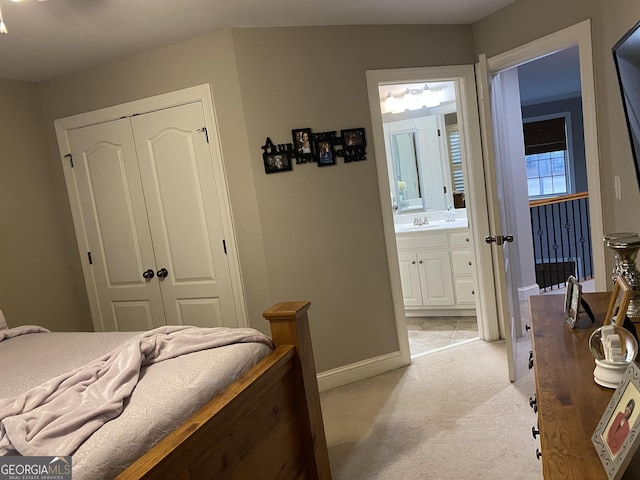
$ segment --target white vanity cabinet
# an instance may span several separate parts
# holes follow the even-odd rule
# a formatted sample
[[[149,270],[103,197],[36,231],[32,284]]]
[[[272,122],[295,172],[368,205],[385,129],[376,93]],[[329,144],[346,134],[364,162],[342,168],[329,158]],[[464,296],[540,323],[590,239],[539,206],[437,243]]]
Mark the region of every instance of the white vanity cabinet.
[[[475,310],[475,288],[473,276],[473,264],[469,231],[465,228],[452,230],[442,229],[403,233],[397,236],[398,254],[404,303],[408,314],[422,315],[421,310],[425,309],[456,310],[456,314],[464,314],[457,311],[467,309]]]

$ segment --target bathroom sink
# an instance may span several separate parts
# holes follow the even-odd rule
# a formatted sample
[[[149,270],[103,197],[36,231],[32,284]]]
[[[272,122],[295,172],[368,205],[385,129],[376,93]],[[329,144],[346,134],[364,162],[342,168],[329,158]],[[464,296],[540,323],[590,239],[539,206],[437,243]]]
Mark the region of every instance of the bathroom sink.
[[[466,219],[462,220],[463,219],[450,222],[444,221],[433,221],[425,225],[401,224],[395,225],[395,233],[404,233],[428,231],[428,230],[445,229],[464,228],[468,227]]]

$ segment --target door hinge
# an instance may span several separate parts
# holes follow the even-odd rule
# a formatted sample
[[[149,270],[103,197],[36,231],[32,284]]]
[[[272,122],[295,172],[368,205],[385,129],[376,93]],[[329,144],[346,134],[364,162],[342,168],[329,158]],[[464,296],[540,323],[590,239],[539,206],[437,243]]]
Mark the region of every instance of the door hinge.
[[[437,129],[437,133],[438,137],[441,137],[441,130],[439,129]]]
[[[209,144],[209,140],[207,127],[203,127],[197,130],[199,132],[204,132],[207,144],[208,142]]]
[[[227,254],[226,242],[223,238],[222,244],[223,242],[223,247],[225,255]]]
[[[69,159],[70,163],[70,165],[73,169],[74,166],[72,154],[65,154],[64,157]]]
[[[88,260],[90,265],[92,265],[93,261],[92,263],[92,256],[91,252],[87,252],[88,256]]]
[[[447,187],[445,186],[443,186],[444,194],[448,193],[447,192]]]

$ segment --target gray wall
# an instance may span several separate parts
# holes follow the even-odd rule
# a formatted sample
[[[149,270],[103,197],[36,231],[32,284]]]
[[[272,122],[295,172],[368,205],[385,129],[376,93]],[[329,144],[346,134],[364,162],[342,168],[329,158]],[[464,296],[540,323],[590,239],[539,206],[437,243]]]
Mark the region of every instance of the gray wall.
[[[73,308],[56,308],[46,319],[47,305],[40,306],[40,323],[57,330],[92,328],[53,126],[54,119],[204,83],[211,85],[218,123],[251,325],[264,331],[269,328],[260,313],[275,301],[307,299],[312,300],[311,323],[317,369],[323,371],[398,350],[395,330],[373,147],[369,146],[367,161],[322,168],[312,165],[295,166],[292,172],[265,176],[260,148],[268,135],[276,142],[290,142],[292,129],[310,127],[316,132],[358,127],[371,131],[365,72],[370,69],[473,63],[471,26],[452,26],[271,28],[267,29],[226,29],[36,85],[41,115],[44,144],[40,146],[41,162],[49,165],[49,176],[40,181],[49,184],[49,205],[59,219],[64,244],[48,248],[51,256],[63,254],[71,271],[56,281],[80,288],[66,288],[65,296]],[[0,296],[0,304],[12,304],[12,298]],[[42,254],[39,261],[51,262],[49,255]]]
[[[636,179],[611,49],[618,40],[640,17],[640,3],[633,0],[519,0],[473,25],[476,54],[483,52],[489,57],[506,51],[587,19],[591,19],[592,29],[593,60],[597,102],[597,115],[604,225],[605,233],[628,231],[640,232],[640,218],[636,213],[640,203],[640,192]],[[614,175],[621,178],[622,200],[616,200],[614,192]],[[605,252],[608,272],[613,268],[613,253]]]
[[[3,273],[0,285],[0,304],[11,324],[37,322],[58,330],[91,329],[88,306],[53,126],[54,119],[210,82],[217,115],[251,325],[266,331],[267,326],[259,314],[273,302],[288,299],[311,299],[311,325],[318,370],[323,371],[397,350],[373,151],[366,162],[319,169],[311,165],[296,166],[293,172],[266,176],[262,170],[261,147],[267,135],[277,141],[289,141],[292,128],[310,127],[318,131],[364,126],[369,136],[371,129],[364,71],[374,69],[473,63],[481,51],[491,56],[592,17],[604,203],[605,231],[640,230],[640,219],[635,213],[640,201],[610,48],[640,15],[640,3],[632,0],[536,0],[519,0],[472,26],[390,26],[241,29],[223,30],[35,85],[0,81],[1,113],[0,194],[2,198],[0,257]],[[621,176],[623,201],[616,201],[613,194],[613,175]]]

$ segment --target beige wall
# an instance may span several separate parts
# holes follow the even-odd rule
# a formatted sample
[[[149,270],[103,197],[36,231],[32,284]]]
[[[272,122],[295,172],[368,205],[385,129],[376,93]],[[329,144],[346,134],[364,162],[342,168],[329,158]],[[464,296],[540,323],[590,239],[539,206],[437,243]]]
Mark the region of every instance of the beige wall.
[[[268,328],[260,313],[274,301],[306,299],[312,300],[311,321],[317,369],[323,371],[395,351],[397,347],[374,156],[371,142],[367,161],[321,168],[314,165],[295,166],[293,172],[265,175],[260,148],[268,135],[276,142],[290,142],[292,128],[310,127],[316,132],[358,127],[371,131],[365,72],[372,69],[470,63],[474,60],[471,26],[429,26],[373,27],[327,27],[224,30],[38,84],[46,135],[46,161],[52,165],[51,181],[57,214],[65,219],[66,237],[72,240],[64,250],[74,268],[72,274],[60,280],[78,285],[82,280],[53,126],[55,119],[204,83],[211,83],[219,127],[251,325],[264,331]],[[86,295],[80,290],[74,298],[79,307],[73,322],[51,322],[52,328],[68,329],[75,324],[90,328]]]
[[[76,254],[69,246],[75,243],[73,231],[69,231],[68,214],[64,206],[59,204],[59,193],[50,181],[55,169],[46,154],[42,123],[36,87],[28,83],[0,79],[0,98],[2,102],[0,115],[0,306],[10,326],[35,323],[57,326],[70,330],[89,330],[91,326],[82,320],[88,306]]]
[[[632,0],[520,0],[473,25],[476,53],[486,53],[488,57],[511,49],[589,18],[591,19],[597,104],[597,114],[604,224],[605,233],[628,231],[640,232],[640,217],[637,213],[640,203],[640,195],[632,160],[631,152],[611,50],[616,41],[640,18],[640,3]],[[614,176],[621,177],[622,201],[616,200],[614,193]],[[613,265],[613,253],[605,251],[609,272]]]

